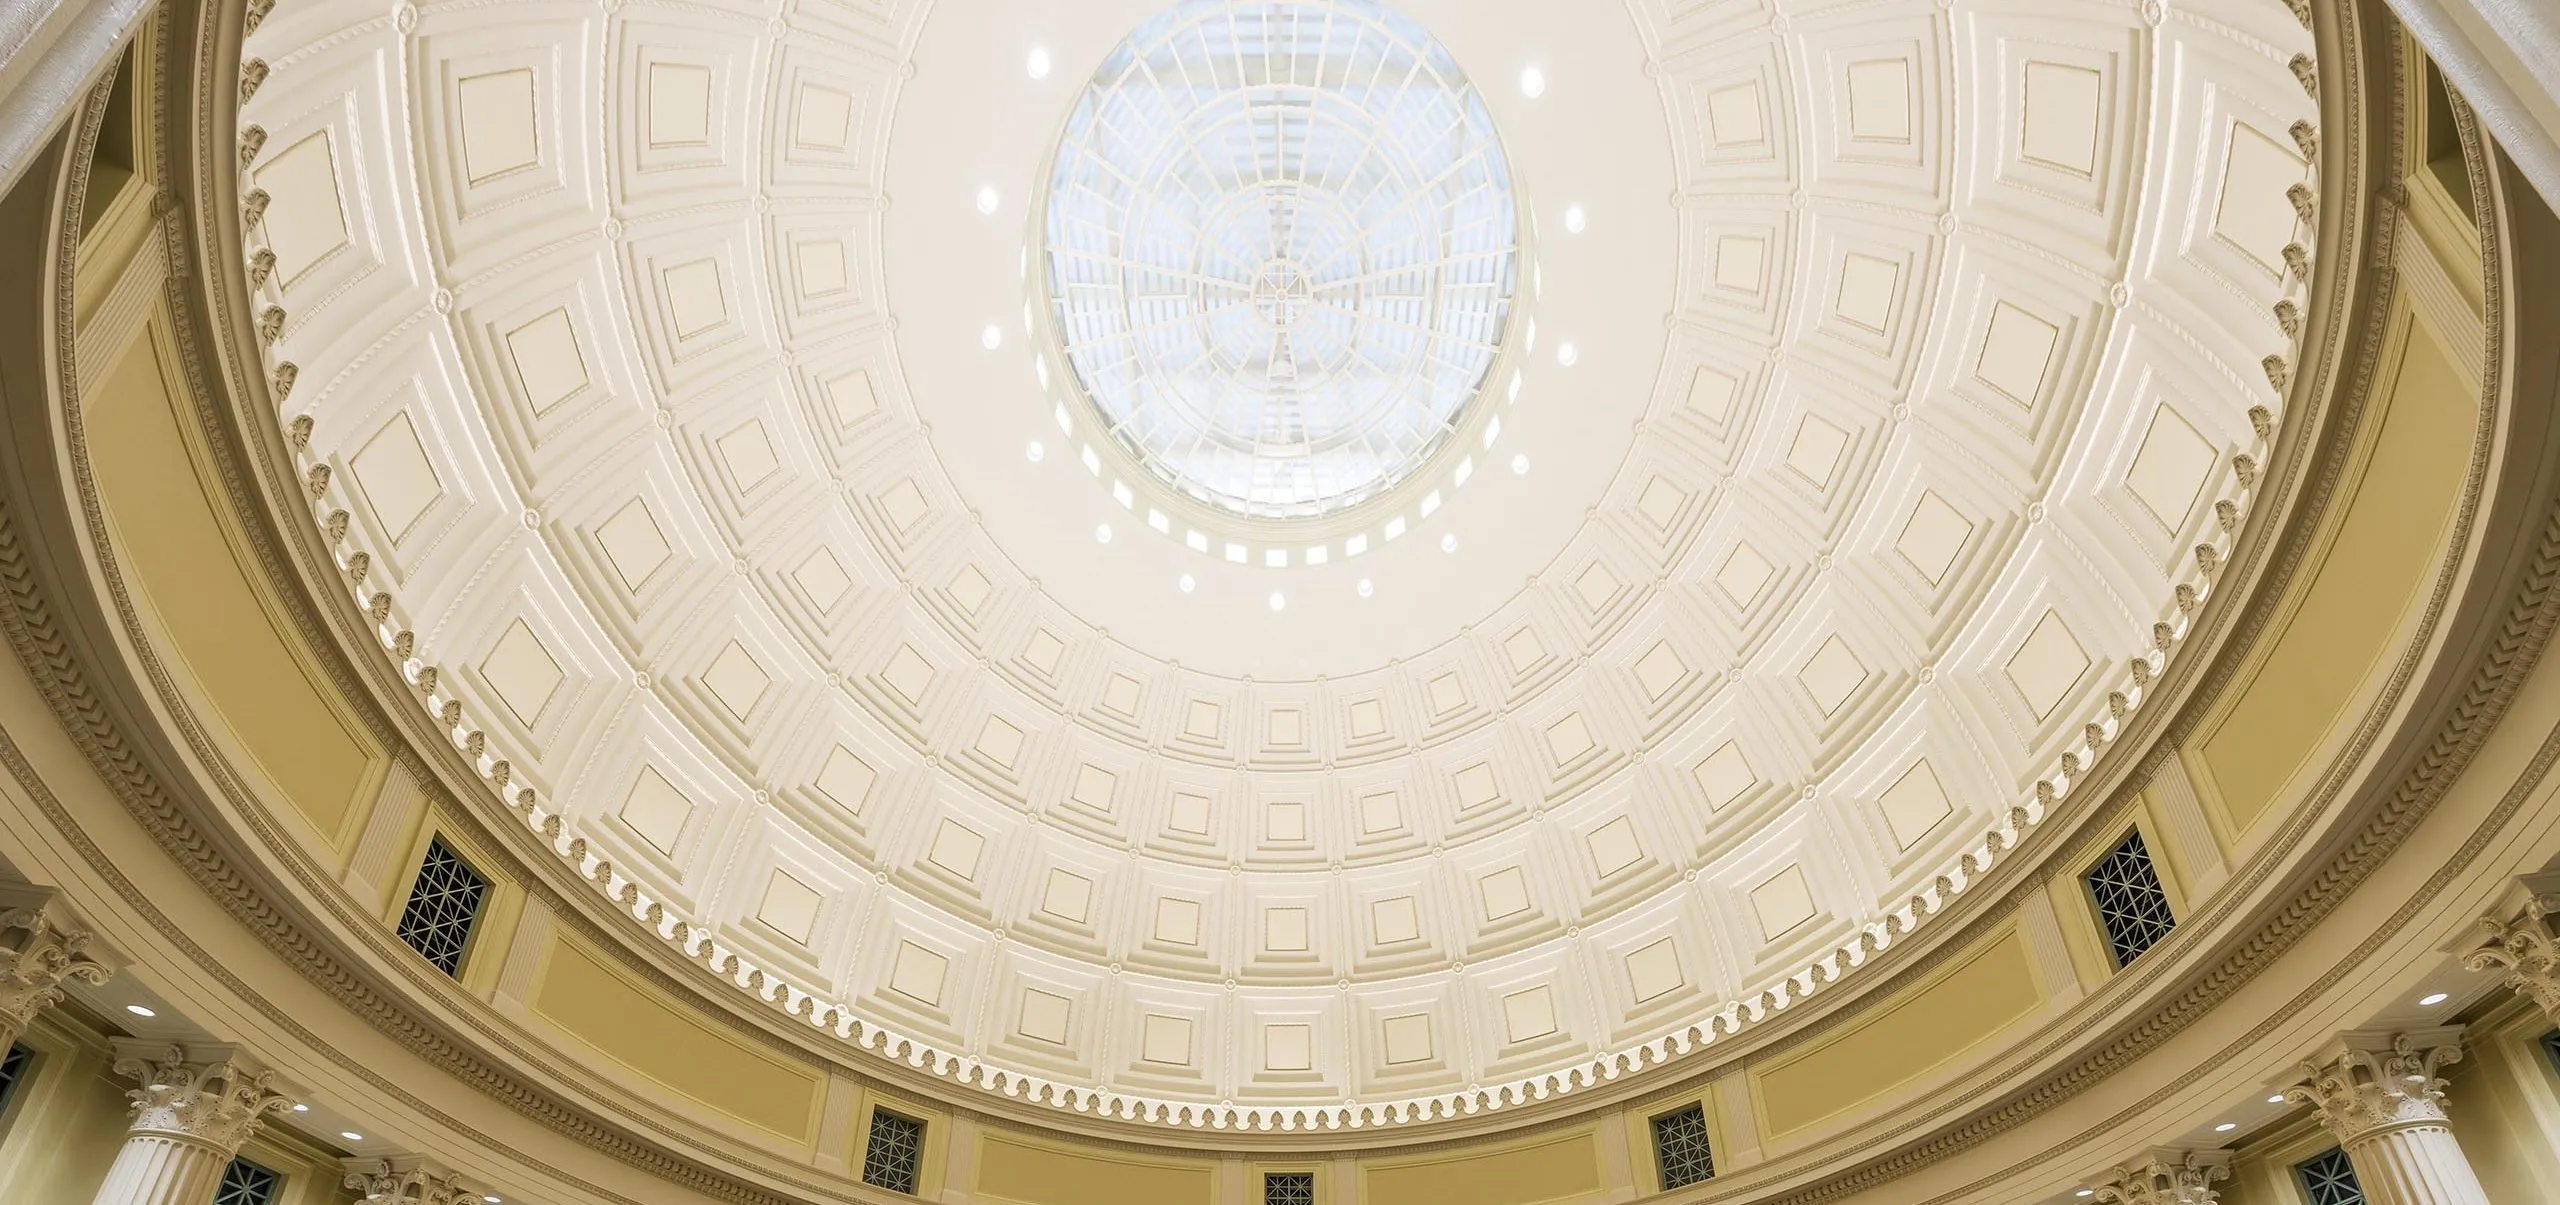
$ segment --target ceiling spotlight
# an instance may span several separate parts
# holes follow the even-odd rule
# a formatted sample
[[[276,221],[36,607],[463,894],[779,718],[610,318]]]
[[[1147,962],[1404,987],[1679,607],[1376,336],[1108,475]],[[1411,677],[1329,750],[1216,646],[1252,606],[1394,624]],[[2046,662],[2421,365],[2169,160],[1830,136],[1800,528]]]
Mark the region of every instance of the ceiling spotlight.
[[[992,215],[1000,205],[1000,196],[996,189],[991,186],[985,186],[977,192],[975,201],[977,210],[983,215]]]
[[[1524,475],[1529,471],[1530,459],[1526,453],[1515,454],[1512,459],[1511,468],[1515,475]]]
[[[1193,576],[1187,573],[1182,575],[1178,578],[1177,585],[1179,590],[1184,593],[1192,593],[1196,587],[1196,582]]]
[[[2094,1197],[2094,1189],[2079,1189],[2074,1195],[2081,1198]]]
[[[1285,610],[1286,600],[1284,594],[1274,591],[1269,597],[1268,604],[1272,611],[1277,612]]]
[[[1520,87],[1523,95],[1531,99],[1540,98],[1546,89],[1546,78],[1540,68],[1532,66],[1523,70],[1520,77]]]
[[[484,1195],[482,1199],[486,1205],[501,1205],[503,1199],[499,1196],[493,1194],[491,1195]]]
[[[1098,525],[1095,531],[1095,537],[1099,543],[1107,544],[1111,542],[1113,535],[1112,527],[1107,523]]]
[[[1585,231],[1587,224],[1587,216],[1583,207],[1578,204],[1568,206],[1564,213],[1564,227],[1570,233],[1578,234]]]
[[[2428,995],[2420,999],[2419,1003],[2421,1007],[2431,1007],[2441,1004],[2449,998],[2447,993],[2437,992]]]
[[[339,1137],[344,1140],[352,1142],[363,1140],[363,1135],[352,1131],[341,1131]]]
[[[1444,553],[1454,553],[1458,546],[1458,537],[1453,533],[1445,533],[1440,542],[1440,547]]]
[[[296,1113],[305,1113],[309,1112],[309,1105],[301,1103],[297,1103],[292,1106],[292,1111]]]
[[[1026,457],[1030,462],[1037,463],[1043,460],[1045,456],[1045,450],[1042,444],[1036,440],[1028,443],[1025,451]]]
[[[1036,80],[1045,79],[1050,73],[1052,66],[1051,54],[1043,47],[1035,46],[1030,49],[1026,61],[1026,72],[1029,77]]]
[[[2286,1102],[2285,1094],[2279,1093],[2268,1096],[2267,1103],[2272,1104],[2282,1104]]]
[[[1374,586],[1372,580],[1363,578],[1358,581],[1356,588],[1358,595],[1363,598],[1371,597],[1374,592]]]
[[[125,1008],[128,1013],[141,1018],[151,1018],[157,1015],[155,1010],[140,1004],[128,1004]]]
[[[998,349],[1001,345],[1003,340],[1003,332],[999,326],[990,323],[982,332],[981,339],[982,347],[990,351]]]
[[[2214,1127],[2214,1132],[2219,1133],[2226,1133],[2237,1129],[2236,1123],[2225,1122]]]
[[[1568,341],[1559,344],[1557,351],[1557,359],[1559,364],[1565,367],[1573,367],[1578,361],[1578,349],[1574,343]]]

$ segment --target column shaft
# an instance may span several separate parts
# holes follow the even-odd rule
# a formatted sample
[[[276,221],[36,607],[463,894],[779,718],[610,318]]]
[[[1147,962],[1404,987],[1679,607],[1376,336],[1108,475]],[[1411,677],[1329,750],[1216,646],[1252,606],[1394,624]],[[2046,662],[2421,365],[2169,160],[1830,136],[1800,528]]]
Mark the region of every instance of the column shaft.
[[[209,1205],[229,1160],[223,1152],[203,1142],[160,1133],[136,1132],[129,1135],[95,1197],[95,1205]]]
[[[2451,1131],[2440,1124],[2382,1130],[2346,1144],[2345,1149],[2368,1205],[2488,1205],[2486,1194]]]

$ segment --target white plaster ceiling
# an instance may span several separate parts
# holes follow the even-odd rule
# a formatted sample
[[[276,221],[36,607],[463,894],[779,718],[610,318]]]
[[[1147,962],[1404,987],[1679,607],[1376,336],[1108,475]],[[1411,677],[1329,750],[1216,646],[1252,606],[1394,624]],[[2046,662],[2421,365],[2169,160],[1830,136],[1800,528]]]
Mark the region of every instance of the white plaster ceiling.
[[[1409,2],[1489,95],[1537,226],[1539,344],[1474,479],[1399,539],[1326,566],[1236,566],[1140,528],[1058,436],[1020,324],[1029,194],[1074,89],[1148,3],[1008,0],[410,4],[313,0],[280,6],[246,42],[273,70],[241,111],[266,137],[242,179],[265,196],[257,306],[284,312],[270,358],[296,367],[280,416],[320,468],[314,521],[341,513],[385,642],[520,812],[638,919],[855,1048],[1060,1106],[1187,1124],[1377,1125],[1512,1102],[1687,1053],[1824,984],[1944,905],[2103,745],[2182,619],[2249,492],[2235,460],[2265,455],[2249,411],[2281,406],[2259,361],[2291,352],[2276,319],[2304,167],[2287,129],[2314,112],[2285,63],[2310,41],[2283,6],[1889,0],[1858,4]]]

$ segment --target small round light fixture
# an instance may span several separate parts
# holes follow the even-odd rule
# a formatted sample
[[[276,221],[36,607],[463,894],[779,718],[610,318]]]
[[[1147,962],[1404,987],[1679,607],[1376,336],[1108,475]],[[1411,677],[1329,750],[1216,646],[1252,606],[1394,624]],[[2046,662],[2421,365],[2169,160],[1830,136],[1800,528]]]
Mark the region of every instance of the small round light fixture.
[[[1583,233],[1587,227],[1587,213],[1581,205],[1575,204],[1567,206],[1563,218],[1565,229],[1570,233],[1576,234]]]
[[[977,210],[983,215],[992,215],[999,207],[1001,198],[997,190],[991,186],[986,186],[977,191],[975,202]]]
[[[502,1205],[503,1198],[493,1194],[491,1195],[484,1195],[482,1199],[486,1205]]]
[[[343,1140],[354,1142],[363,1140],[363,1135],[353,1131],[341,1131],[338,1136]]]
[[[1515,475],[1525,475],[1530,469],[1530,457],[1525,453],[1518,453],[1512,458],[1510,466]]]
[[[296,1113],[309,1113],[309,1107],[307,1104],[297,1103],[292,1106],[292,1111]]]
[[[1273,612],[1280,612],[1285,610],[1287,603],[1285,595],[1279,592],[1274,592],[1269,596],[1268,605]]]
[[[1453,533],[1445,533],[1440,542],[1441,550],[1445,553],[1454,553],[1458,546],[1458,537]]]
[[[990,323],[982,332],[980,341],[983,348],[992,351],[1001,347],[1003,340],[1003,332],[999,326]]]
[[[1113,537],[1113,530],[1109,524],[1105,523],[1097,525],[1095,532],[1095,537],[1098,543],[1106,544],[1110,543]]]
[[[2448,993],[2438,992],[2427,995],[2419,1000],[2419,1006],[2424,1007],[2433,1007],[2443,1003],[2449,998]]]
[[[1040,463],[1045,458],[1045,449],[1041,442],[1035,440],[1028,443],[1025,453],[1027,460],[1033,463]]]
[[[1578,362],[1578,348],[1574,343],[1567,341],[1559,344],[1556,355],[1559,365],[1570,368]]]
[[[1180,592],[1187,594],[1194,592],[1196,588],[1196,581],[1192,574],[1185,573],[1178,578],[1177,585]]]
[[[2283,1093],[2271,1094],[2267,1099],[2267,1103],[2272,1104],[2282,1104],[2286,1102],[2286,1098]]]
[[[1049,51],[1043,46],[1033,46],[1028,53],[1025,65],[1026,73],[1031,79],[1040,80],[1047,78],[1052,68],[1052,59]]]
[[[1359,579],[1356,588],[1358,595],[1363,598],[1370,598],[1374,593],[1374,585],[1372,579]]]
[[[2226,1122],[2214,1126],[2214,1132],[2219,1133],[2226,1133],[2235,1130],[2237,1127],[2236,1123]]]
[[[2094,1197],[2094,1189],[2084,1189],[2077,1190],[2074,1195],[2080,1198]]]
[[[124,1009],[129,1013],[137,1017],[150,1018],[157,1016],[156,1011],[144,1005],[138,1004],[128,1004]]]
[[[1519,81],[1520,88],[1524,96],[1534,100],[1541,97],[1546,90],[1547,82],[1542,69],[1534,65],[1522,70]]]

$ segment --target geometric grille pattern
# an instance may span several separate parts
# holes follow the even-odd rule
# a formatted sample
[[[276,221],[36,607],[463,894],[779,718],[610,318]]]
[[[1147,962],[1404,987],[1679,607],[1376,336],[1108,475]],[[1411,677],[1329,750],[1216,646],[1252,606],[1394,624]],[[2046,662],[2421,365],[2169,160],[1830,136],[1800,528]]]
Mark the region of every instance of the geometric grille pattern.
[[[33,1057],[33,1050],[22,1044],[14,1044],[8,1048],[5,1057],[0,1057],[0,1111],[5,1111],[15,1088],[24,1077]]]
[[[214,1194],[213,1205],[273,1205],[281,1182],[278,1173],[243,1159],[235,1158],[226,1168]]]
[[[2552,1064],[2555,1071],[2560,1071],[2560,1030],[2554,1030],[2542,1036],[2539,1043],[2543,1051]]]
[[[449,976],[457,974],[476,918],[488,892],[488,881],[462,860],[438,837],[431,841],[397,928],[397,937]]]
[[[912,1195],[917,1191],[924,1123],[876,1108],[872,1117],[861,1177],[866,1184],[896,1192]]]
[[[2308,1205],[2364,1205],[2365,1198],[2348,1157],[2342,1148],[2333,1148],[2295,1166],[2295,1171]]]
[[[1315,1205],[1315,1178],[1312,1172],[1276,1172],[1264,1174],[1264,1205]]]
[[[2170,933],[2177,922],[2140,832],[2136,829],[2084,876],[2118,968],[2126,966]]]
[[[1710,1179],[1714,1174],[1708,1131],[1701,1106],[1692,1106],[1653,1118],[1651,1122],[1653,1141],[1663,1189],[1667,1191]]]

